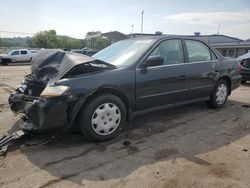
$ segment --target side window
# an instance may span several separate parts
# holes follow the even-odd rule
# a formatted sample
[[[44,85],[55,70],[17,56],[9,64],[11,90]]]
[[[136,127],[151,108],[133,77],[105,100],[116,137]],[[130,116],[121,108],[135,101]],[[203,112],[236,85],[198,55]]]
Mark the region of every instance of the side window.
[[[27,54],[27,51],[21,51],[21,55],[23,55]]]
[[[167,40],[160,43],[153,51],[149,56],[162,56],[164,59],[164,65],[167,65],[184,63],[183,49],[182,46],[181,40],[175,39],[170,39],[172,40]]]
[[[207,61],[211,60],[210,49],[204,44],[202,42],[190,40],[185,40],[186,45],[187,49],[189,62],[194,62]]]
[[[218,58],[212,50],[210,50],[211,56],[212,61],[213,60],[217,60]]]
[[[14,51],[10,54],[13,55],[19,55],[19,51]]]

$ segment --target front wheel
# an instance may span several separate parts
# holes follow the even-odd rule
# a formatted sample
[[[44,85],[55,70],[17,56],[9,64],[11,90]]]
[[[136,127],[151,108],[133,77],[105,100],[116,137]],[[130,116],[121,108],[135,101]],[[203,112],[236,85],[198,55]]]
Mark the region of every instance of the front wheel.
[[[11,60],[7,59],[2,59],[2,65],[7,66],[10,62],[11,64]]]
[[[228,97],[229,90],[228,83],[226,80],[222,79],[220,80],[219,80],[214,89],[211,95],[210,94],[210,98],[209,105],[214,108],[219,108],[223,106],[226,102]]]
[[[87,139],[94,141],[103,141],[111,139],[118,135],[122,129],[125,123],[126,119],[126,109],[124,104],[121,99],[116,96],[109,94],[105,94],[100,96],[96,97],[90,101],[88,103],[80,112],[79,116],[79,121],[81,130]]]

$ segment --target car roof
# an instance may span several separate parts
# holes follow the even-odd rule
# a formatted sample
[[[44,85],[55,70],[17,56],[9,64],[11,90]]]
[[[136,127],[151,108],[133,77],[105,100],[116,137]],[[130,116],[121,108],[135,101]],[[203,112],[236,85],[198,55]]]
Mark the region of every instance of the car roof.
[[[152,39],[157,41],[165,39],[190,39],[204,42],[206,42],[201,39],[198,39],[194,37],[190,36],[178,35],[156,35],[152,36],[141,36],[133,38],[127,39],[130,40],[145,40],[149,39],[148,40]]]
[[[30,51],[27,49],[15,49],[10,51],[24,51],[22,50]]]

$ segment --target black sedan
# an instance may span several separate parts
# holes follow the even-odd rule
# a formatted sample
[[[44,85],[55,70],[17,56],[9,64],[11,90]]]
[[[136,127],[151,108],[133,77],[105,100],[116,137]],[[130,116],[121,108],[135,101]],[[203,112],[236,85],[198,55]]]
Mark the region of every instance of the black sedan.
[[[158,36],[149,38],[138,38],[120,41],[106,48],[90,57],[75,53],[51,50],[42,50],[32,61],[31,74],[27,75],[22,85],[10,96],[9,101],[12,111],[24,113],[24,124],[20,127],[26,131],[38,131],[56,129],[70,129],[73,125],[78,126],[84,135],[90,140],[101,141],[115,137],[135,115],[200,101],[207,101],[208,105],[214,108],[222,107],[225,103],[232,90],[238,87],[241,81],[239,61],[225,58],[205,42],[191,38]]]

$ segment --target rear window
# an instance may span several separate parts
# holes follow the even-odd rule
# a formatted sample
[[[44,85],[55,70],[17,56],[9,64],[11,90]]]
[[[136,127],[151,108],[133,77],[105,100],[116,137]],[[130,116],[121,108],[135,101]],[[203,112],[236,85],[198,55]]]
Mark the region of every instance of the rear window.
[[[27,54],[27,51],[21,51],[21,55],[23,55]]]
[[[189,62],[196,62],[207,61],[211,60],[210,49],[204,44],[202,42],[190,40],[185,40],[186,45],[188,54],[188,58]]]
[[[211,59],[213,60],[217,60],[218,58],[212,50],[210,50],[211,54]]]

